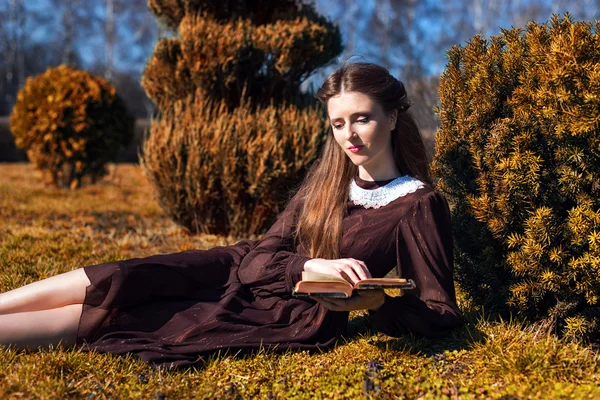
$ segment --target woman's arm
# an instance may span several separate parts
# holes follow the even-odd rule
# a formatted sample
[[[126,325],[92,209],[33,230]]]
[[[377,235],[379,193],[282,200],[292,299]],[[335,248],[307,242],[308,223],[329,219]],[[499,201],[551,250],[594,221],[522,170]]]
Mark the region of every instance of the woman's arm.
[[[353,282],[371,277],[370,273],[363,261],[350,258],[330,260],[318,258],[312,258],[297,254],[294,244],[294,228],[301,205],[300,201],[295,196],[275,223],[252,250],[244,257],[238,272],[238,276],[242,284],[249,284],[267,286],[275,291],[284,291],[290,294],[296,283],[300,280],[304,270],[331,274]]]
[[[370,317],[376,328],[390,335],[398,335],[407,329],[426,336],[442,336],[455,327],[461,324],[461,314],[456,304],[453,277],[453,247],[450,212],[446,199],[438,193],[432,192],[421,197],[402,218],[396,230],[397,269],[399,277],[415,280],[417,290],[408,292],[403,297],[393,297],[385,296],[385,301],[377,311],[370,311]]]
[[[297,215],[302,205],[296,195],[288,204],[286,208],[274,224],[258,243],[243,259],[238,272],[238,276],[242,284],[267,286],[274,291],[291,293],[296,282],[300,280],[304,265],[310,258],[296,253],[294,243],[294,231]]]

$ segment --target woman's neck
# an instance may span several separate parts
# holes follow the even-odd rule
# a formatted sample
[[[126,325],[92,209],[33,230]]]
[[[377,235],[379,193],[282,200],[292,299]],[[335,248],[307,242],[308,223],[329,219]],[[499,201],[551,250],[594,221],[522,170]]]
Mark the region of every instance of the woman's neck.
[[[393,159],[391,163],[387,163],[383,165],[380,163],[375,168],[372,166],[366,166],[358,165],[358,177],[365,181],[383,181],[393,179],[399,177],[401,174],[396,165]]]

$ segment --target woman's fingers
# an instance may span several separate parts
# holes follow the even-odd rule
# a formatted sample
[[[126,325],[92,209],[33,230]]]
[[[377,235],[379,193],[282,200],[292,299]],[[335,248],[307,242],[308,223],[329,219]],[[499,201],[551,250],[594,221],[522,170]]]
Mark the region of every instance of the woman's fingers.
[[[313,299],[322,305],[326,308],[332,311],[339,311],[339,306],[338,304],[328,300],[329,299],[318,297],[313,297]]]
[[[344,260],[347,264],[354,272],[358,278],[358,280],[360,280],[367,279],[371,277],[371,275],[367,268],[365,263],[362,261],[350,258],[351,259],[346,259]],[[352,281],[355,282],[357,281]]]
[[[365,263],[362,261],[354,259],[350,259],[354,262],[353,265],[358,274],[361,279],[367,279],[371,276],[367,268]]]
[[[339,271],[345,279],[349,280],[350,282],[354,284],[355,283],[361,279],[357,272],[353,267],[354,266],[347,264],[349,263],[342,263]]]
[[[372,278],[372,275],[369,270],[365,262],[359,260],[360,265],[361,264],[366,275],[366,278],[364,279],[368,279]]]
[[[370,289],[366,290],[362,289],[364,290],[357,290],[358,295],[362,297],[377,297],[382,295],[383,289],[374,289],[376,290]]]
[[[382,291],[372,290],[372,293],[359,296],[354,296],[350,298],[342,299],[333,298],[311,297],[330,311],[348,311],[373,308],[372,307],[380,307],[384,298]]]
[[[314,297],[312,298],[318,302],[326,308],[332,311],[349,311],[353,309],[350,303],[352,299],[336,299],[330,298]]]
[[[332,260],[320,259],[316,258],[307,261],[304,265],[304,269],[307,271],[311,271],[334,275],[335,275],[347,280],[353,284],[361,280],[371,278],[371,275],[366,265],[363,261],[350,258]]]

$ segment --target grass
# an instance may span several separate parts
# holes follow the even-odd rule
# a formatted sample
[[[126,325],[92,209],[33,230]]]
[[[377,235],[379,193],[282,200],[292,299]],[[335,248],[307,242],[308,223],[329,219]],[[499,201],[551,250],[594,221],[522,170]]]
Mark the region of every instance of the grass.
[[[257,397],[270,399],[311,398],[484,399],[600,399],[600,352],[592,347],[547,336],[535,328],[508,321],[489,321],[461,300],[466,317],[466,325],[448,338],[432,340],[410,336],[394,338],[368,330],[360,313],[353,314],[348,335],[333,350],[321,353],[293,352],[279,353],[259,351],[253,355],[216,354],[198,367],[180,371],[169,371],[150,367],[134,357],[119,357],[64,348],[24,353],[0,347],[0,398],[143,398],[147,399],[212,398],[244,399]],[[86,265],[115,260],[233,243],[236,239],[207,235],[189,236],[166,217],[152,197],[152,190],[137,165],[112,165],[110,175],[98,184],[74,192],[44,188],[30,163],[0,164],[0,291],[5,291],[33,281]]]

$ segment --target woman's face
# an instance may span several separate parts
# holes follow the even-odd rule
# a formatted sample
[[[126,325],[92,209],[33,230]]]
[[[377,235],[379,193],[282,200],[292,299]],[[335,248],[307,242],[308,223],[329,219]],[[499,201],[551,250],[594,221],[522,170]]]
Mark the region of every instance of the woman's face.
[[[369,96],[359,92],[343,92],[339,95],[331,98],[327,101],[327,109],[334,137],[336,141],[355,165],[359,166],[359,174],[361,168],[370,172],[365,175],[376,179],[375,175],[393,175],[394,171],[385,171],[395,167],[391,145],[391,130],[395,128],[397,113],[395,112],[391,115],[386,113],[378,103],[372,100]]]

